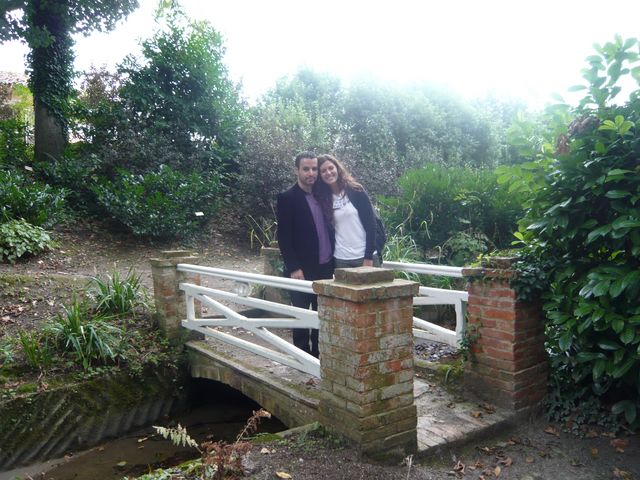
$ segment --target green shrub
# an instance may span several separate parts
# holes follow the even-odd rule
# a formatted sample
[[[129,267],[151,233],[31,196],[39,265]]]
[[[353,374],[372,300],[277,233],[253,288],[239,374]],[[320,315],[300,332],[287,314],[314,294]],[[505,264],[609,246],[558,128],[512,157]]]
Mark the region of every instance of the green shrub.
[[[446,167],[436,164],[431,164],[424,168],[407,172],[399,181],[401,193],[398,198],[383,200],[391,206],[391,221],[397,223],[405,222],[407,231],[424,251],[440,246],[458,232],[479,232],[487,237],[491,243],[501,247],[512,240],[512,233],[516,228],[516,221],[522,214],[521,202],[516,194],[507,194],[507,187],[498,185],[495,175],[490,170],[476,170],[466,167]],[[426,222],[428,229],[422,227]]]
[[[0,170],[0,219],[12,220],[22,218],[34,226],[50,226],[57,222],[63,215],[65,206],[65,192],[35,181],[20,173],[9,170]]]
[[[27,125],[16,118],[10,118],[8,119],[0,120],[0,167],[5,166],[12,166],[18,168],[29,165],[33,158],[33,148],[26,140],[29,134]]]
[[[208,177],[203,174],[184,174],[173,170],[169,167],[162,167],[155,173],[149,173],[142,175],[134,175],[123,171],[115,181],[104,181],[93,188],[100,204],[113,219],[125,226],[136,235],[154,237],[177,237],[194,233],[199,227],[217,208],[221,186],[219,178],[215,176]],[[202,212],[203,216],[197,216],[197,212]]]
[[[118,315],[135,314],[135,310],[139,307],[147,307],[147,297],[145,289],[141,282],[141,277],[131,269],[123,279],[116,269],[111,275],[107,275],[106,279],[99,277],[92,278],[90,286],[90,296],[92,296],[96,304],[96,310],[99,314],[106,315]]]
[[[19,219],[0,224],[0,261],[9,261],[11,264],[24,255],[36,255],[45,251],[53,248],[55,244],[46,231],[40,227],[35,226],[30,224],[23,219]]]
[[[544,305],[547,321],[547,337],[555,388],[560,392],[580,392],[579,397],[571,400],[585,402],[595,396],[634,427],[640,426],[640,375],[640,231],[640,170],[637,163],[640,153],[640,90],[631,93],[629,101],[623,104],[614,99],[620,91],[620,79],[630,72],[640,79],[640,63],[635,39],[624,41],[618,36],[615,42],[596,47],[598,53],[587,58],[589,65],[582,73],[588,85],[574,88],[587,92],[577,107],[561,104],[550,107],[547,111],[550,122],[546,130],[535,136],[543,142],[531,145],[532,162],[502,171],[503,180],[511,176],[512,189],[531,192],[532,197],[518,236],[539,259],[552,265],[547,271],[550,282]],[[539,174],[530,176],[520,174],[533,171]]]

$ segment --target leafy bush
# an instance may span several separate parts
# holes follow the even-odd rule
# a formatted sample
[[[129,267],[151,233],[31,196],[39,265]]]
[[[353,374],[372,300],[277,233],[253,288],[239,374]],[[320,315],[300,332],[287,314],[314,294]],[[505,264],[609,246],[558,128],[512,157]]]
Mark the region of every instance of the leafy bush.
[[[0,170],[0,219],[12,220],[21,218],[33,225],[40,226],[51,226],[62,217],[65,207],[65,191],[53,188],[29,178],[17,172],[9,170]]]
[[[7,119],[0,119],[0,166],[6,166],[21,167],[25,165],[29,165],[33,158],[33,147],[26,141],[29,135],[29,131],[28,126],[17,118],[11,118]]]
[[[130,269],[124,279],[116,269],[111,275],[107,275],[106,280],[99,277],[92,278],[91,283],[91,294],[96,304],[96,310],[99,314],[108,315],[118,315],[135,314],[135,310],[139,307],[147,307],[147,297],[145,289],[141,282],[141,276]]]
[[[31,225],[23,219],[19,219],[0,224],[0,261],[9,261],[11,264],[24,255],[36,255],[52,248],[56,245],[45,230],[40,227]]]
[[[615,41],[596,48],[598,54],[588,57],[589,66],[582,72],[587,84],[573,89],[587,92],[576,108],[561,104],[550,107],[546,112],[550,121],[546,130],[537,134],[538,144],[531,145],[530,152],[535,155],[530,163],[502,170],[502,181],[510,180],[513,191],[529,191],[532,197],[518,236],[538,258],[552,264],[549,274],[550,288],[545,297],[548,344],[556,387],[562,391],[580,392],[579,400],[586,401],[594,395],[611,406],[613,414],[623,414],[632,427],[640,425],[640,376],[640,332],[640,218],[638,206],[640,199],[640,171],[637,160],[640,155],[640,90],[631,93],[629,101],[623,104],[614,102],[624,75],[631,72],[636,80],[640,79],[640,68],[635,39],[624,41],[618,36]],[[538,172],[529,177],[521,172]]]
[[[154,237],[177,237],[194,233],[205,219],[216,210],[221,189],[220,179],[216,176],[208,177],[198,173],[184,174],[173,170],[169,167],[161,167],[158,171],[137,175],[122,171],[115,181],[104,181],[93,189],[99,203],[113,219],[125,226],[136,235]],[[197,212],[202,212],[203,216],[197,216]]]
[[[492,172],[487,170],[475,170],[465,167],[445,167],[434,163],[422,169],[409,171],[399,181],[401,192],[400,196],[394,199],[388,198],[383,201],[390,205],[391,221],[397,223],[406,222],[407,233],[411,234],[421,248],[425,251],[441,245],[458,232],[465,232],[469,235],[485,235],[491,243],[501,247],[512,239],[512,233],[516,228],[516,219],[523,214],[521,204],[517,195],[507,195],[507,188],[498,184]],[[477,253],[481,253],[486,247],[481,247]],[[426,222],[428,229],[422,228]]]

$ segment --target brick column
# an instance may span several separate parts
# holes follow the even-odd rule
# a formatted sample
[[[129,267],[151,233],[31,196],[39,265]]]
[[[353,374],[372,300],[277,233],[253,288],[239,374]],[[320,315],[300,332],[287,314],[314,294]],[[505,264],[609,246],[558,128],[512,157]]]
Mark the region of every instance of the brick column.
[[[463,273],[469,280],[469,297],[467,309],[468,336],[471,341],[470,356],[464,370],[465,387],[483,399],[517,412],[536,408],[547,392],[547,377],[548,367],[545,349],[544,320],[539,302],[524,302],[516,299],[516,293],[509,284],[517,273],[510,267],[515,260],[510,258],[490,258],[483,261],[482,268],[463,269]]]
[[[313,283],[314,290],[318,295],[320,327],[319,345],[321,362],[321,396],[319,406],[319,422],[330,431],[344,436],[354,442],[363,453],[373,457],[405,455],[417,449],[416,423],[417,419],[413,388],[413,296],[418,294],[418,283],[395,279],[392,271],[369,267],[336,270],[335,280],[321,280]]]
[[[177,271],[176,265],[180,263],[194,263],[199,258],[188,251],[177,250],[175,251],[162,251],[162,258],[151,260],[157,323],[159,328],[166,338],[175,344],[181,342],[181,321],[186,318],[186,305],[184,293],[179,290],[179,282],[200,283],[200,276],[196,274],[186,274]],[[195,314],[199,315],[198,303]]]

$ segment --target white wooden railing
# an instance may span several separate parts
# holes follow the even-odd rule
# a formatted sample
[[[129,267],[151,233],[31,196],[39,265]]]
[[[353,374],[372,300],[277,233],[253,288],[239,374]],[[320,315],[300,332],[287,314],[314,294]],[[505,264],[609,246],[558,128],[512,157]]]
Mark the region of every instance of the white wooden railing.
[[[419,296],[414,298],[414,306],[425,305],[453,305],[456,313],[456,326],[454,331],[416,317],[413,322],[413,332],[416,337],[432,340],[444,343],[454,347],[458,346],[465,329],[465,316],[468,299],[468,291],[463,291],[428,287],[420,286],[419,291]],[[386,262],[382,264],[383,268],[412,273],[439,276],[444,276],[462,278],[462,267],[414,263]]]
[[[180,289],[185,292],[187,309],[186,319],[182,321],[183,327],[201,332],[206,335],[318,377],[320,376],[320,361],[272,332],[268,328],[319,328],[318,312],[250,297],[251,284],[255,284],[289,290],[312,293],[311,281],[300,280],[187,264],[177,264],[177,270],[186,273],[198,274],[202,277],[215,277],[235,281],[234,293],[185,282],[180,284]],[[454,305],[456,313],[456,329],[453,331],[414,316],[414,336],[442,342],[456,347],[464,330],[464,315],[468,292],[426,287],[420,287],[419,296],[414,298],[414,305]],[[384,262],[384,268],[422,274],[462,277],[461,268],[422,264],[407,264],[395,262]],[[233,310],[221,302],[228,302],[273,313],[284,317],[262,318],[249,318]],[[277,349],[268,348],[221,331],[217,327],[241,327]],[[205,318],[196,316],[195,299],[225,318]]]

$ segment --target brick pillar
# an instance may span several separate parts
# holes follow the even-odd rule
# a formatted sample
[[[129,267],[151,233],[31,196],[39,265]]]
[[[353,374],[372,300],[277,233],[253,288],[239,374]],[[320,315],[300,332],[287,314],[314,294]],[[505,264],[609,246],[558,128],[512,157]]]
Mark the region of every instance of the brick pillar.
[[[186,305],[184,293],[179,290],[179,282],[186,282],[200,284],[200,278],[199,274],[187,274],[177,271],[176,265],[180,263],[194,263],[199,258],[188,251],[178,250],[174,251],[162,251],[162,258],[151,260],[157,323],[159,328],[165,337],[175,344],[181,342],[181,321],[186,318]],[[198,305],[196,303],[196,315],[200,315]]]
[[[468,335],[472,342],[469,360],[464,369],[464,386],[483,399],[517,412],[536,408],[547,392],[547,380],[548,366],[544,343],[545,339],[543,314],[539,302],[524,302],[516,299],[516,293],[509,284],[516,274],[510,267],[515,260],[510,258],[491,258],[484,260],[482,268],[463,269],[463,273],[469,280],[469,296],[467,310]]]
[[[320,327],[319,345],[321,362],[321,396],[319,406],[319,422],[330,431],[344,436],[354,442],[363,453],[373,457],[405,455],[417,449],[416,425],[417,419],[413,388],[413,296],[418,294],[418,283],[395,279],[392,271],[369,267],[336,270],[335,280],[321,280],[313,283],[314,290],[318,295]]]

